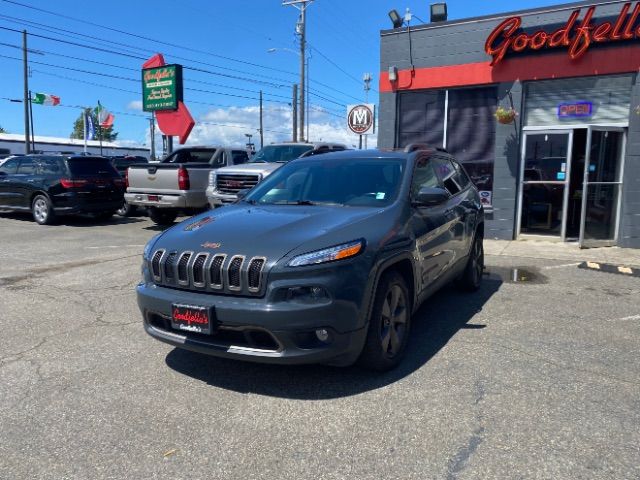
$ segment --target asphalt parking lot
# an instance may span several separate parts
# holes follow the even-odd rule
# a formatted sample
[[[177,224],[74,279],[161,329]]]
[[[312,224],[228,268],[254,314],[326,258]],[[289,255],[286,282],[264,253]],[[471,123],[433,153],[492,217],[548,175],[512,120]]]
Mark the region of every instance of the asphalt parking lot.
[[[582,269],[564,260],[487,255],[488,273],[480,293],[468,295],[446,288],[418,312],[407,358],[399,369],[383,375],[352,368],[269,366],[221,360],[177,350],[145,335],[133,290],[139,278],[142,247],[159,229],[143,216],[96,224],[90,219],[70,219],[56,226],[37,226],[28,215],[0,214],[0,479],[244,478],[473,479],[512,479],[640,478],[640,279]],[[512,283],[513,267],[525,268],[516,275],[531,281]]]

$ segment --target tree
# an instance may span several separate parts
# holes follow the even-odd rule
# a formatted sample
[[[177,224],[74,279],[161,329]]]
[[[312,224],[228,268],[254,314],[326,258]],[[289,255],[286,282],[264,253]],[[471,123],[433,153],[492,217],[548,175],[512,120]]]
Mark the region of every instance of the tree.
[[[97,107],[95,108],[86,108],[83,113],[87,113],[91,115],[95,129],[95,138],[96,140],[100,138],[100,132],[103,141],[112,141],[117,140],[118,132],[113,132],[113,127],[105,128],[100,128],[97,119]],[[81,113],[74,123],[72,132],[69,138],[76,139],[84,139],[84,133],[83,129],[84,125],[83,118],[83,114]]]
[[[0,133],[7,133],[7,131],[3,128],[0,126]]]

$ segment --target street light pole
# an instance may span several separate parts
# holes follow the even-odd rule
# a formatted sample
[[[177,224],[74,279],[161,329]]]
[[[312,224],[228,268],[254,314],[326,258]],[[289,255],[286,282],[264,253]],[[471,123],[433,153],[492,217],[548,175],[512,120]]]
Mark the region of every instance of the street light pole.
[[[282,3],[283,6],[293,6],[300,11],[300,18],[296,28],[296,32],[300,37],[300,82],[299,95],[300,99],[299,110],[300,122],[299,129],[300,133],[299,136],[301,141],[304,141],[305,133],[305,93],[307,86],[306,82],[309,80],[305,78],[305,69],[306,29],[306,10],[308,6],[313,0],[284,0]]]
[[[365,73],[363,76],[364,85],[365,97],[365,104],[368,104],[368,99],[370,88],[370,83],[372,79],[372,77],[371,73]],[[365,135],[365,140],[364,138],[365,145],[365,149],[369,148],[368,147],[368,135]]]

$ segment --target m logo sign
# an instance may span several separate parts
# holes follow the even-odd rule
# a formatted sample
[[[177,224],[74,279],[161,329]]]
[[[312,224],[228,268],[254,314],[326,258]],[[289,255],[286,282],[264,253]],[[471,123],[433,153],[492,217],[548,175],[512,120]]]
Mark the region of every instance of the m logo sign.
[[[375,115],[375,106],[372,104],[360,104],[358,105],[352,105],[348,106],[348,110],[347,121],[349,129],[354,133],[360,135],[370,134],[374,133]]]

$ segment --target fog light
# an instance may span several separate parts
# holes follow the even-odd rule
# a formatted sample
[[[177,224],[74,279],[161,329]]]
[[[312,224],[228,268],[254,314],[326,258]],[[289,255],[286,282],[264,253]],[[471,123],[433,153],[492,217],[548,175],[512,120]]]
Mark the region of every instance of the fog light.
[[[316,337],[322,342],[327,342],[329,339],[329,332],[325,329],[319,329],[315,331]]]
[[[287,294],[287,300],[291,301],[306,302],[321,302],[327,300],[329,297],[328,292],[324,288],[315,286],[313,287],[299,287],[289,288]]]

